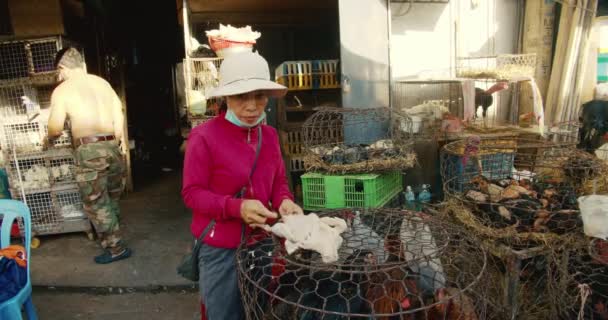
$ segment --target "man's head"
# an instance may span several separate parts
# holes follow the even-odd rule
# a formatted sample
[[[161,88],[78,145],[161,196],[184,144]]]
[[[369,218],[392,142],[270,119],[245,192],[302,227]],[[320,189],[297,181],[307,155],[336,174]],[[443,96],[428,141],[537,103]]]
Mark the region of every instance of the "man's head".
[[[72,47],[66,47],[57,52],[55,59],[55,64],[59,72],[59,79],[60,81],[68,79],[75,72],[83,72],[85,69],[85,64],[84,60],[82,56],[78,50]]]

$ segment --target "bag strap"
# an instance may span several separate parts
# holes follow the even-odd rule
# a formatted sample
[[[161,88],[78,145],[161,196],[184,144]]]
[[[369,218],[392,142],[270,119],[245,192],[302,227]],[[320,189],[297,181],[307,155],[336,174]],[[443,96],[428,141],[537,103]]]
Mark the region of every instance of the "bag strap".
[[[249,181],[250,181],[256,168],[257,164],[257,163],[261,149],[262,143],[262,125],[258,126],[258,140],[254,162],[252,166],[252,168],[249,175]]]

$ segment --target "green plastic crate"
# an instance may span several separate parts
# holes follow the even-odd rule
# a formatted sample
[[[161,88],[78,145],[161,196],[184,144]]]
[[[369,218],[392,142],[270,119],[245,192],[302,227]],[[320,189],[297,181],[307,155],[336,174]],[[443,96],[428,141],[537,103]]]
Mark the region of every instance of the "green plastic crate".
[[[346,208],[377,208],[383,206],[402,191],[402,174],[399,172],[387,172],[389,173],[377,174],[337,175],[327,175],[316,173],[307,173],[301,176],[302,182],[304,209],[309,210]]]

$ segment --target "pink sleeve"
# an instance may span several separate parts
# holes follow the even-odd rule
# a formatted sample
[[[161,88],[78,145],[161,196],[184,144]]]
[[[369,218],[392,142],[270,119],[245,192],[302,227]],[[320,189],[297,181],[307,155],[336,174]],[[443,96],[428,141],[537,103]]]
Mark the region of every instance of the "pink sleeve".
[[[275,132],[273,139],[275,141],[275,145],[279,150],[279,159],[277,159],[277,169],[275,174],[273,183],[272,188],[271,200],[273,209],[278,210],[281,204],[284,199],[289,199],[294,200],[294,196],[289,189],[285,166],[283,159],[280,155],[281,155],[278,138],[278,136]]]
[[[234,198],[229,195],[223,195],[217,194],[209,190],[209,184],[212,168],[211,161],[211,154],[205,140],[201,135],[191,135],[188,139],[184,163],[183,178],[182,197],[187,207],[197,212],[215,220],[240,219],[240,209],[243,200]]]

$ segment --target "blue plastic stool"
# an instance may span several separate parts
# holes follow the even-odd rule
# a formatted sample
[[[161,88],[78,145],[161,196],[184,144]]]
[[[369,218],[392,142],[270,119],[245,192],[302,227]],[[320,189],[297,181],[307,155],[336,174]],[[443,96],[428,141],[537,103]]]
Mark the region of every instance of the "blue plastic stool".
[[[21,314],[21,305],[25,306],[26,313],[29,320],[33,320],[38,319],[31,297],[32,289],[30,277],[30,266],[31,262],[30,257],[31,221],[29,208],[23,203],[19,201],[13,200],[0,199],[0,215],[3,215],[2,223],[0,231],[0,249],[10,245],[10,240],[11,228],[13,221],[19,217],[23,219],[25,234],[25,247],[27,254],[27,283],[16,296],[0,304],[0,319],[7,320],[11,320],[22,319]]]

